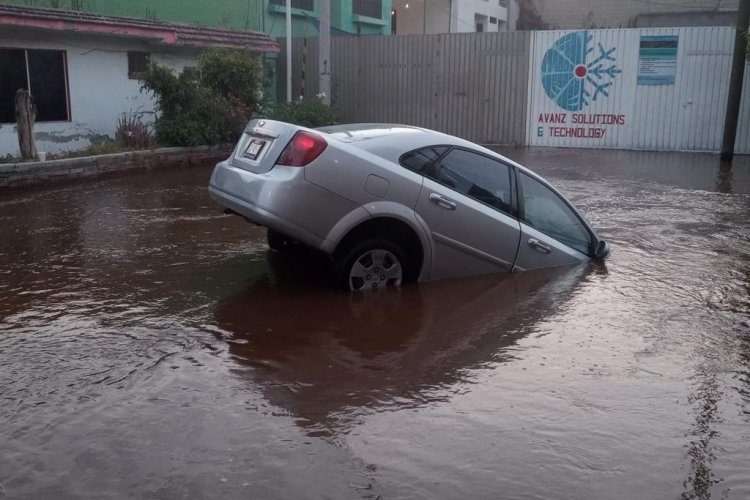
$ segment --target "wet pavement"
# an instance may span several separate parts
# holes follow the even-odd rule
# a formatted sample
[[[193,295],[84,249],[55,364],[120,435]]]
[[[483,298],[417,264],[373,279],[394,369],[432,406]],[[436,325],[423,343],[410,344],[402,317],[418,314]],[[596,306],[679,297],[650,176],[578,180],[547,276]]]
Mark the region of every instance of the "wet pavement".
[[[721,167],[712,155],[535,149],[505,151],[549,179],[572,199],[614,247],[605,264],[504,277],[494,276],[407,286],[391,293],[354,296],[327,288],[322,259],[308,253],[269,254],[263,230],[221,213],[205,193],[210,167],[146,174],[0,195],[0,498],[442,498],[587,499],[750,498],[750,158],[738,158],[733,168]]]

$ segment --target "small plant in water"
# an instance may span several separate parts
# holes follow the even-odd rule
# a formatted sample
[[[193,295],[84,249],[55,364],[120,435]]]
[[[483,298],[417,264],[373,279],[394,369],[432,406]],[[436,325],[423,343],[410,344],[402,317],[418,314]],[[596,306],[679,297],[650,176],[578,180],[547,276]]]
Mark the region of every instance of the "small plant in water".
[[[154,147],[154,136],[152,126],[142,122],[140,115],[131,112],[121,114],[118,119],[116,127],[115,137],[115,141],[125,149],[129,150],[148,149]]]

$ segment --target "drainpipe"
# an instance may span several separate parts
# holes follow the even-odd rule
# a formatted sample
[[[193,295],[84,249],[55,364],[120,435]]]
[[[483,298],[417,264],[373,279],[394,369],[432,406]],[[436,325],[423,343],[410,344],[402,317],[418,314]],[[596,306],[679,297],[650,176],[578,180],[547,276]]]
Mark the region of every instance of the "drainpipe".
[[[319,94],[323,103],[329,106],[331,101],[331,94],[330,81],[331,77],[330,56],[331,49],[330,42],[330,0],[320,0],[320,22],[319,45],[319,59],[318,63],[319,69]]]
[[[720,161],[731,161],[734,153],[741,98],[746,57],[748,26],[750,19],[750,0],[740,0],[738,8],[737,24],[735,28],[735,43],[731,71],[729,92],[728,96]]]
[[[286,0],[286,61],[287,83],[287,102],[292,102],[292,35],[291,0]]]
[[[448,23],[449,23],[448,28],[448,33],[450,33],[454,32],[453,27],[453,19],[456,17],[457,13],[457,8],[456,1],[458,0],[450,0],[449,16]]]

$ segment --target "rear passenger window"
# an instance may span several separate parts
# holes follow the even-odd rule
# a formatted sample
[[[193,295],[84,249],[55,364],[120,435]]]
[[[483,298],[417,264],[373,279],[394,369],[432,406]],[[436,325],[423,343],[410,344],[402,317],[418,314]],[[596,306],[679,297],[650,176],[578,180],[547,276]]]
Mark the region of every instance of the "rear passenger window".
[[[427,171],[429,168],[448,148],[447,146],[433,146],[409,152],[401,156],[400,161],[401,165],[408,169],[420,174],[425,175],[429,174]]]
[[[510,168],[505,164],[482,155],[461,149],[454,149],[441,160],[434,179],[444,185],[503,212],[510,213],[511,197]]]

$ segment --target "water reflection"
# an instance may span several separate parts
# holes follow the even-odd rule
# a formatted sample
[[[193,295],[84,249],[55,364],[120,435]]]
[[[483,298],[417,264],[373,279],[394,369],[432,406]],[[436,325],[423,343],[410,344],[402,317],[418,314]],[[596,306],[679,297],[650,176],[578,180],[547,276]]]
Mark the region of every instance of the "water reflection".
[[[314,256],[289,258],[270,253],[271,269],[250,286],[220,302],[215,310],[215,321],[225,331],[231,332],[229,351],[240,365],[249,368],[248,373],[270,403],[286,410],[311,435],[330,435],[348,432],[361,416],[369,412],[420,406],[446,400],[475,382],[478,369],[513,359],[520,340],[535,331],[535,322],[547,320],[566,306],[566,299],[593,268],[589,265],[502,277],[492,276],[409,286],[393,292],[351,295],[328,290],[317,283],[325,277],[318,274],[325,264]]]
[[[719,484],[721,479],[717,477],[713,470],[713,464],[716,459],[717,447],[714,443],[721,434],[717,429],[718,425],[722,422],[719,409],[719,404],[724,395],[719,385],[715,370],[705,367],[696,376],[698,382],[694,393],[689,396],[689,402],[693,405],[695,413],[695,421],[693,427],[688,435],[689,440],[687,453],[691,470],[687,479],[683,484],[685,490],[682,495],[682,499],[693,499],[706,500],[710,499],[713,486]]]
[[[730,194],[732,193],[733,176],[732,163],[730,162],[720,162],[716,178],[716,190],[721,193]]]

